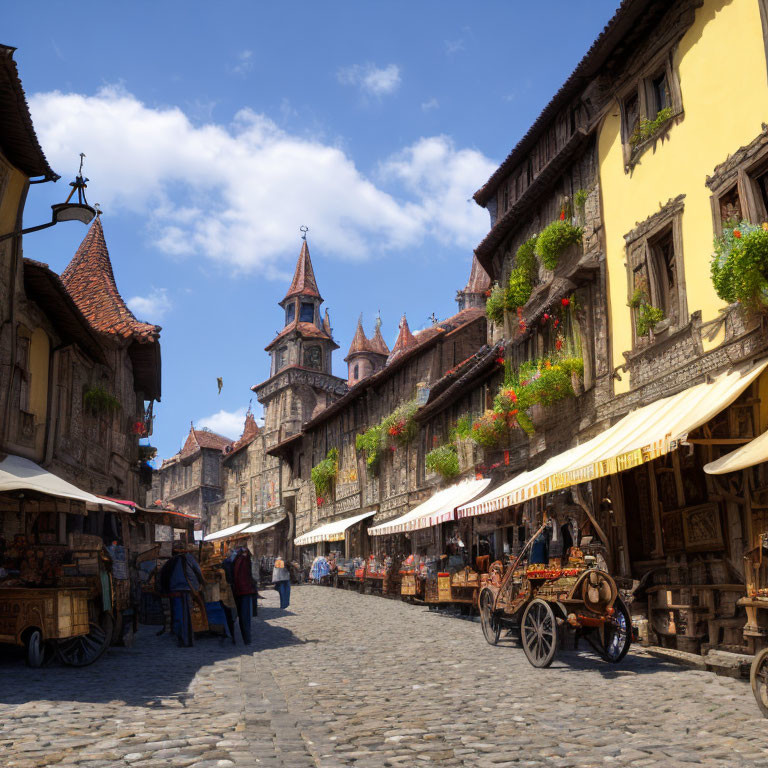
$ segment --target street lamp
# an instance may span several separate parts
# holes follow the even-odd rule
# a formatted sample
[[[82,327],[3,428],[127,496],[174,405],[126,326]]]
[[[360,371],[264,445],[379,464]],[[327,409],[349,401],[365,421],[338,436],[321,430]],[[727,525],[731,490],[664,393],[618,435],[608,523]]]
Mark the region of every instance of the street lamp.
[[[64,203],[52,205],[52,216],[50,222],[32,227],[13,231],[0,237],[0,242],[15,236],[23,235],[51,227],[60,222],[77,220],[87,225],[92,221],[96,214],[96,210],[88,204],[85,195],[88,179],[83,177],[82,173],[83,161],[85,155],[81,153],[80,169],[74,181],[70,183],[72,190]],[[70,202],[76,190],[79,202]]]

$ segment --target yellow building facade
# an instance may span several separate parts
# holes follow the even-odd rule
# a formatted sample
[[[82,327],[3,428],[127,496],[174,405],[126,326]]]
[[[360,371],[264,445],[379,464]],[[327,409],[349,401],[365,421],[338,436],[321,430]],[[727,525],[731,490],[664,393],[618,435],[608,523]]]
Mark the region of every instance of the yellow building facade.
[[[621,86],[598,131],[598,156],[608,282],[609,324],[614,370],[625,364],[624,353],[637,345],[634,311],[629,306],[640,275],[633,283],[633,270],[638,269],[627,236],[659,212],[670,201],[678,201],[667,225],[676,228],[672,242],[678,288],[674,322],[680,328],[698,309],[703,324],[716,320],[726,304],[717,296],[710,277],[710,264],[719,215],[706,182],[718,165],[759,137],[768,118],[768,75],[764,29],[759,0],[705,0],[695,13],[695,21],[677,44],[650,61],[637,75]],[[652,93],[662,71],[669,79],[663,86],[673,115],[661,133],[643,146],[636,161],[629,163],[631,119],[638,115],[652,121],[657,113]],[[723,327],[702,339],[704,353],[718,346],[723,340]],[[631,384],[628,375],[615,380],[615,394],[627,392]],[[649,242],[638,259],[651,258],[654,242]]]

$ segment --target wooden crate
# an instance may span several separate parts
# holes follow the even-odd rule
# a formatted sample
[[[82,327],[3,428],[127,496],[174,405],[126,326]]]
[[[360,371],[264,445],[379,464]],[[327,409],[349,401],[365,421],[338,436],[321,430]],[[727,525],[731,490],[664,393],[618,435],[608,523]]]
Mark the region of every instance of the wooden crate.
[[[441,602],[450,602],[452,598],[451,585],[451,578],[449,573],[439,573],[437,579],[438,600]]]
[[[81,590],[58,590],[57,632],[56,637],[66,638],[89,633],[89,617],[87,593]]]
[[[407,572],[402,575],[401,588],[401,594],[405,596],[415,596],[417,593],[417,578],[415,573],[411,572]]]

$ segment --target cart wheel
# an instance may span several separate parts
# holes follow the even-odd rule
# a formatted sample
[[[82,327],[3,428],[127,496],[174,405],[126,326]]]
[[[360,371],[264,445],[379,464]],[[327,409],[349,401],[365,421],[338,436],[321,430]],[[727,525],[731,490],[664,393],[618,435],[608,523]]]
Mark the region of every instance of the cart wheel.
[[[611,663],[618,663],[625,657],[631,645],[632,637],[631,617],[625,604],[621,599],[617,599],[614,604],[614,614],[611,623],[605,623],[603,630],[603,642],[600,654],[603,659]]]
[[[768,647],[756,655],[751,666],[750,675],[751,686],[758,706],[764,716],[768,718]]]
[[[558,645],[558,629],[555,615],[551,605],[547,602],[537,598],[532,601],[526,609],[522,619],[521,630],[523,648],[526,656],[532,665],[539,668],[548,667],[552,662],[556,654]]]
[[[46,655],[45,650],[45,642],[43,641],[42,632],[38,629],[32,629],[27,633],[25,641],[25,659],[28,666],[32,668],[39,668],[44,664]]]
[[[494,614],[493,608],[494,598],[493,593],[489,590],[485,590],[480,594],[479,607],[482,630],[487,642],[492,645],[498,645],[501,627]]]
[[[114,620],[110,613],[104,612],[99,622],[91,620],[89,634],[59,641],[56,649],[60,659],[66,665],[79,667],[88,665],[94,662],[103,655],[110,643],[113,634]]]

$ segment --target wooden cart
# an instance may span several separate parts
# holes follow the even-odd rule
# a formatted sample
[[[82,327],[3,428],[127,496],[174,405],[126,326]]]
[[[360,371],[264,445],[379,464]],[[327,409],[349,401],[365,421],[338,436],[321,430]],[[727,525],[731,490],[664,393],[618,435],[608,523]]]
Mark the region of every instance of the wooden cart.
[[[746,610],[747,621],[744,627],[744,636],[749,651],[755,653],[750,672],[750,682],[757,704],[764,716],[768,718],[768,559],[765,555],[768,550],[768,534],[762,534],[758,546],[749,551],[745,556],[746,595],[737,602]]]
[[[33,667],[42,666],[46,656],[46,650],[55,646],[64,647],[80,638],[87,638],[91,630],[89,616],[89,593],[88,589],[51,588],[1,587],[0,592],[0,642],[26,647],[26,662]]]
[[[547,667],[552,663],[564,633],[573,635],[574,644],[583,636],[604,660],[613,663],[621,661],[628,651],[632,640],[631,616],[619,594],[615,582],[609,574],[585,562],[579,550],[573,547],[567,562],[551,561],[547,564],[527,564],[526,557],[529,548],[543,530],[543,526],[530,539],[513,565],[504,571],[499,562],[491,565],[491,577],[478,595],[482,629],[486,640],[493,645],[498,644],[503,629],[513,633],[518,631],[525,655],[534,667]]]

